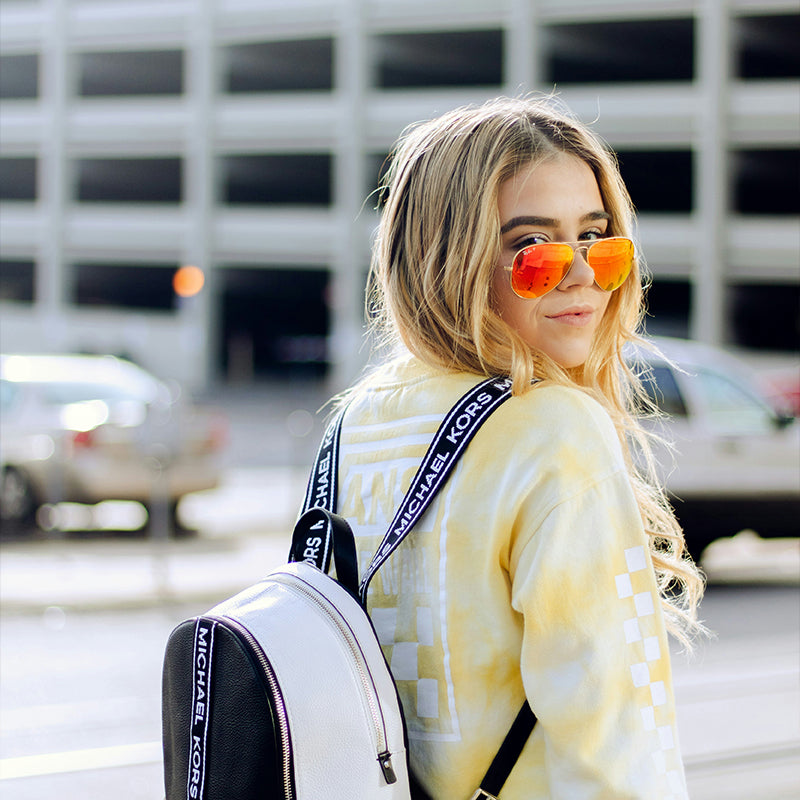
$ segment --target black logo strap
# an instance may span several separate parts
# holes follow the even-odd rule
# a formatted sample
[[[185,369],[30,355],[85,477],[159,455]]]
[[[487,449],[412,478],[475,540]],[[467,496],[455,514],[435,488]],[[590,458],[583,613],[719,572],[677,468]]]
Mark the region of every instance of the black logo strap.
[[[196,623],[194,641],[192,668],[192,702],[190,710],[190,727],[187,785],[187,800],[205,800],[205,785],[207,746],[207,736],[211,711],[211,676],[215,621],[199,618]]]
[[[313,508],[321,508],[331,513],[335,512],[337,501],[337,469],[341,429],[345,408],[342,408],[328,426],[319,447],[310,475],[300,517]],[[298,531],[290,553],[289,561],[304,560],[313,564],[326,574],[329,570],[332,551],[333,533],[332,523],[328,517],[324,525],[324,530],[315,529],[306,531],[305,541],[299,541],[301,535]]]
[[[427,508],[436,493],[449,476],[462,452],[489,414],[510,396],[511,380],[507,378],[490,378],[478,384],[467,392],[451,409],[440,426],[407,493],[362,580],[359,592],[363,601],[370,581],[379,567],[399,545]],[[320,445],[309,479],[301,515],[316,506],[335,513],[337,501],[337,471],[342,423],[346,408],[342,408],[328,425]],[[289,560],[306,560],[327,573],[330,565],[332,546],[332,528],[328,523],[323,532],[316,528],[306,544],[296,540]],[[305,557],[299,558],[298,552],[306,553]]]
[[[342,585],[357,599],[358,595],[358,574],[357,557],[354,536],[349,524],[344,518],[323,508],[314,507],[303,514],[297,522],[293,531],[289,557],[289,563],[303,561],[321,569],[323,546],[332,549],[337,581]],[[326,572],[329,565],[325,565]]]
[[[462,397],[450,411],[438,429],[408,490],[371,562],[362,577],[359,592],[362,602],[366,602],[367,589],[372,578],[379,568],[397,548],[426,510],[437,492],[445,483],[467,445],[487,417],[511,395],[511,379],[496,378],[481,382]]]
[[[336,468],[338,464],[338,458],[340,435],[345,408],[344,406],[331,421],[327,427],[319,447],[313,468],[310,475],[303,507],[303,513],[313,507],[320,507],[332,512],[336,510],[337,489]]]

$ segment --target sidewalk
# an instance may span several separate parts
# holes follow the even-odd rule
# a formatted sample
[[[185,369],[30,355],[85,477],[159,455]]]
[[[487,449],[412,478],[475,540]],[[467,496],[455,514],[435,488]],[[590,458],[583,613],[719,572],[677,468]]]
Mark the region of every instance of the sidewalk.
[[[44,541],[4,544],[0,560],[0,609],[5,613],[43,613],[49,608],[85,611],[116,610],[178,604],[198,605],[198,613],[240,591],[286,561],[289,547],[288,535],[271,534],[227,538],[194,538],[162,543],[138,540]]]
[[[3,542],[0,546],[0,608],[5,613],[39,612],[51,607],[78,610],[98,610],[149,607],[173,603],[197,604],[200,612],[250,585],[287,560],[292,526],[304,493],[307,468],[266,467],[229,470],[220,488],[188,497],[179,509],[184,521],[202,528],[198,534],[166,541],[147,539],[142,533],[94,535],[90,538],[56,534],[49,538]]]

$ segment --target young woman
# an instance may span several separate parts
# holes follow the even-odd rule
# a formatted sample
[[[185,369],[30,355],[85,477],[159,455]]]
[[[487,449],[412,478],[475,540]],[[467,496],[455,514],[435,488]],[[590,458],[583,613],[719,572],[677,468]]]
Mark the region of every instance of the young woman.
[[[636,465],[632,450],[646,452],[646,439],[630,409],[641,399],[620,350],[635,337],[642,308],[642,278],[632,242],[632,207],[613,158],[591,132],[546,101],[499,99],[481,107],[460,109],[410,129],[394,152],[373,260],[373,313],[395,349],[391,358],[350,392],[340,456],[340,513],[351,521],[364,567],[379,542],[440,420],[462,393],[486,376],[512,376],[514,395],[487,420],[430,510],[372,582],[367,604],[398,686],[408,723],[412,770],[434,800],[467,800],[477,786],[526,697],[539,721],[501,794],[501,800],[552,798],[674,798],[686,796],[677,735],[667,633],[691,634],[702,583],[694,566],[682,558],[683,537],[660,490]]]

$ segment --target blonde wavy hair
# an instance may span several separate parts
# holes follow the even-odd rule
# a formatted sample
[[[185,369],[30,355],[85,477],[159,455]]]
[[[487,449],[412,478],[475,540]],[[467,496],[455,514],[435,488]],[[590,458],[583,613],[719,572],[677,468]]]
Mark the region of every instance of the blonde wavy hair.
[[[613,154],[589,128],[572,117],[552,96],[537,98],[499,98],[480,106],[461,107],[433,120],[413,125],[404,132],[391,156],[381,195],[383,210],[371,262],[368,314],[380,342],[391,347],[400,341],[422,361],[441,368],[485,375],[511,375],[515,395],[551,382],[576,387],[590,394],[608,410],[623,443],[631,478],[650,545],[669,630],[685,643],[702,627],[697,620],[697,607],[703,591],[702,575],[686,555],[683,535],[655,473],[650,435],[637,419],[642,409],[657,413],[623,357],[623,347],[630,342],[642,342],[638,334],[644,311],[642,267],[638,259],[628,280],[612,295],[586,363],[575,369],[565,369],[532,348],[497,313],[491,285],[501,246],[498,193],[502,184],[522,170],[561,153],[576,155],[592,168],[609,217],[608,235],[633,237],[633,208]]]

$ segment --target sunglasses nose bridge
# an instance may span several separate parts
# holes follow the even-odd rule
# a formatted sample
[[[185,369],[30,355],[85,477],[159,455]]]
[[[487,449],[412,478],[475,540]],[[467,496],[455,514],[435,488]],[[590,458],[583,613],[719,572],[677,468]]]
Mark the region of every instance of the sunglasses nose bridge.
[[[589,250],[592,244],[578,244],[576,245],[572,245],[573,253],[573,258],[572,265],[574,265],[575,257],[580,256],[586,265],[590,267],[589,258]]]
[[[561,282],[562,285],[571,280],[572,283],[582,282],[583,277],[573,275],[579,258],[583,263],[581,272],[586,271],[586,277],[590,277],[591,282],[595,280],[594,271],[588,260],[588,253],[590,245],[585,245],[580,244],[576,245],[570,245],[572,252],[572,257]]]

